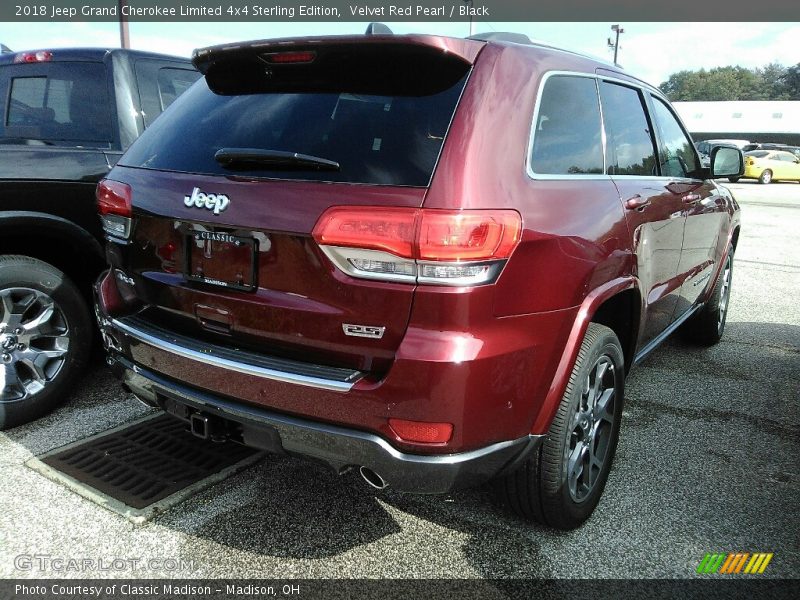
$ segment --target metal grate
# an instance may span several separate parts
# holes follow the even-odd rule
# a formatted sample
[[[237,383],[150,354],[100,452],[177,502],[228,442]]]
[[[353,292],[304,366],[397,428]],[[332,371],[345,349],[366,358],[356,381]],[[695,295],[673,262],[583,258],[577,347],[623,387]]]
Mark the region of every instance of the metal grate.
[[[187,432],[185,423],[167,415],[163,415],[87,441],[41,459],[43,463],[135,509],[142,509],[218,472],[254,455],[257,451],[232,442],[217,443],[199,439]]]

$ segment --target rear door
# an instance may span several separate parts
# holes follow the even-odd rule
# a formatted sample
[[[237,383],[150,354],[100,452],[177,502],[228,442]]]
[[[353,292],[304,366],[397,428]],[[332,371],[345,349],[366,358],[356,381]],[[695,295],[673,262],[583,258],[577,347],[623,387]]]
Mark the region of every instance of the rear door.
[[[284,66],[273,56],[286,48],[258,48],[225,65],[215,63],[204,80],[191,88],[136,141],[109,177],[132,185],[135,222],[132,244],[125,248],[127,270],[145,307],[142,316],[161,326],[192,337],[297,359],[376,372],[388,367],[407,327],[414,290],[413,283],[356,279],[337,269],[310,236],[324,210],[342,205],[421,207],[450,123],[471,68],[469,60],[427,45],[415,52],[396,44],[356,52],[351,48],[314,46],[313,52],[288,52],[287,60],[314,56],[311,61]],[[338,163],[334,170],[322,164],[266,163],[248,159],[220,162],[216,153],[237,154],[296,153]],[[263,57],[277,62],[266,67]]]

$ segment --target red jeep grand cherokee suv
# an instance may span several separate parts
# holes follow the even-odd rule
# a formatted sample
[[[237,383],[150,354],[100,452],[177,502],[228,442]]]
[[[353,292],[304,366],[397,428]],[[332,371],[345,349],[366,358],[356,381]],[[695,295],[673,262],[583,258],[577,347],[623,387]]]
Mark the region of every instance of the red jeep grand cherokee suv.
[[[142,400],[186,421],[194,434],[212,439],[227,438],[270,451],[320,459],[340,472],[357,467],[372,486],[435,494],[496,478],[501,494],[517,512],[561,529],[578,526],[599,501],[617,444],[626,372],[679,326],[704,345],[718,341],[723,331],[740,213],[730,193],[710,179],[742,174],[742,156],[736,148],[717,148],[709,168],[701,168],[693,143],[661,92],[613,67],[569,52],[507,41],[501,35],[467,40],[432,36],[368,35],[264,41],[196,50],[193,62],[205,76],[173,104],[131,148],[98,188],[98,207],[107,233],[110,269],[96,286],[98,316],[113,367],[125,386]]]

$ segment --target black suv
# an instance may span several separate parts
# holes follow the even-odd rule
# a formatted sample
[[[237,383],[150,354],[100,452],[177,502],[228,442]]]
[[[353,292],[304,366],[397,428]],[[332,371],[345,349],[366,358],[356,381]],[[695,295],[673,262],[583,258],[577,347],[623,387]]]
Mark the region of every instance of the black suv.
[[[0,62],[0,429],[29,421],[55,407],[88,360],[92,343],[90,288],[105,262],[101,244],[102,236],[95,208],[95,186],[133,141],[180,94],[200,76],[187,59],[120,49],[55,49],[1,54]]]

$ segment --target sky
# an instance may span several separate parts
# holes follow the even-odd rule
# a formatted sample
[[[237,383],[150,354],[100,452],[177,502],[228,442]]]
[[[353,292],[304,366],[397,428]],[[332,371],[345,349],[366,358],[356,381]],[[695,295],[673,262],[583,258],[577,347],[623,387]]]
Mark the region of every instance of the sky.
[[[620,39],[619,62],[626,70],[654,85],[660,84],[677,71],[733,65],[752,68],[775,62],[788,66],[800,62],[797,41],[800,37],[800,23],[619,23],[625,30]],[[133,23],[129,24],[132,48],[186,56],[196,47],[246,40],[309,35],[363,33],[367,23],[308,23],[286,22],[230,23]],[[0,41],[13,50],[85,46],[119,46],[119,31],[117,23],[0,23]],[[512,31],[526,34],[532,39],[609,60],[614,58],[606,40],[612,35],[611,23],[501,23],[475,22],[475,32]],[[437,23],[388,23],[395,33],[429,33],[463,37],[469,34],[469,24],[460,22]]]

